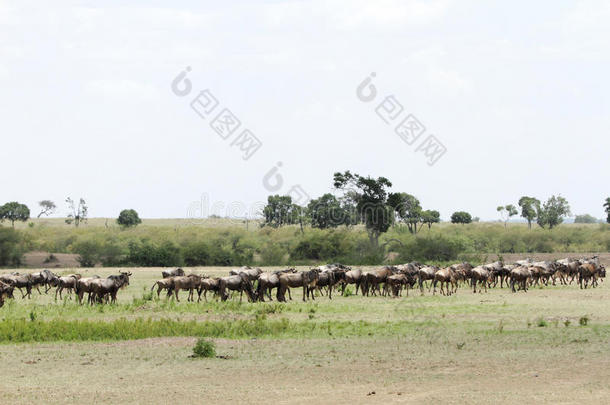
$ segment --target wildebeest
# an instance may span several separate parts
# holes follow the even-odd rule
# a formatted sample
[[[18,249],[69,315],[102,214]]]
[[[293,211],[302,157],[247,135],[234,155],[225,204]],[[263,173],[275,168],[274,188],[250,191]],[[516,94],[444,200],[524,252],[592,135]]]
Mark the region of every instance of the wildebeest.
[[[309,291],[316,287],[320,271],[316,269],[309,270],[296,273],[281,274],[279,278],[279,286],[277,289],[276,299],[280,302],[286,302],[285,296],[286,290],[289,288],[303,287],[303,302],[309,297]],[[312,299],[316,299],[311,293]]]
[[[37,289],[40,294],[39,286],[44,286],[46,295],[51,287],[54,280],[57,279],[57,275],[46,269],[39,272],[31,273],[30,275],[33,287]]]
[[[58,292],[60,299],[62,299],[62,291],[65,289],[70,293],[74,291],[76,287],[76,284],[80,276],[79,276],[73,274],[71,275],[58,277],[52,280],[52,285],[56,287],[55,299],[57,299]]]
[[[179,298],[178,294],[180,290],[188,290],[189,292],[187,299],[187,301],[194,301],[193,291],[198,289],[200,285],[202,280],[200,275],[190,274],[186,276],[177,276],[171,278],[172,282],[171,287],[176,299],[179,303]]]
[[[0,281],[1,281],[12,286],[20,291],[22,295],[22,299],[26,297],[31,298],[31,292],[33,283],[30,274],[25,274],[15,273],[11,274],[0,275]],[[22,288],[25,288],[26,292],[24,295]]]
[[[1,308],[4,304],[5,297],[12,298],[13,298],[13,294],[14,286],[5,283],[1,281],[0,282],[0,306]]]
[[[257,298],[262,302],[266,301],[264,299],[265,293],[271,301],[272,297],[271,293],[273,288],[278,288],[280,275],[290,273],[294,274],[297,271],[293,268],[283,270],[279,270],[268,273],[264,273],[260,274],[258,278],[257,293]],[[287,291],[290,297],[290,290],[288,287]]]
[[[494,288],[497,284],[499,278],[500,281],[500,288],[504,288],[502,287],[505,280],[508,288],[508,281],[509,271],[502,261],[498,261],[483,265],[481,266],[491,272],[491,274],[494,280]]]
[[[253,289],[252,284],[247,274],[243,273],[239,273],[241,274],[226,276],[228,277],[221,277],[219,281],[219,285],[218,290],[222,301],[226,301],[229,296],[227,290],[238,291],[240,292],[240,302],[242,302],[243,292],[245,291],[247,295],[249,301],[256,301],[255,293]]]
[[[601,278],[605,277],[605,267],[602,265],[598,265],[594,262],[585,262],[578,267],[578,281],[580,288],[587,288],[590,280],[593,288],[597,285],[597,278]],[[584,281],[584,287],[582,286]]]
[[[376,295],[376,291],[381,294],[380,284],[385,282],[388,277],[398,272],[398,269],[394,266],[385,266],[381,268],[376,269],[371,272],[363,273],[362,280],[361,289],[363,296],[368,296],[370,292],[372,295]]]
[[[493,280],[493,273],[486,268],[482,266],[478,266],[472,269],[471,278],[471,285],[473,289],[473,293],[476,293],[476,287],[478,282],[479,286],[479,293],[481,293],[481,285],[484,286],[486,293],[489,282],[490,284]]]
[[[531,279],[531,272],[530,268],[526,266],[518,266],[514,268],[510,271],[510,287],[512,292],[516,292],[515,285],[517,285],[521,290],[526,291],[529,283]]]
[[[92,298],[92,294],[91,283],[95,280],[100,278],[97,274],[91,277],[81,278],[77,280],[75,288],[75,293],[77,297],[79,304],[82,304],[84,295],[86,293],[88,293],[88,303],[93,303]]]
[[[246,274],[250,280],[250,281],[254,281],[258,279],[259,275],[263,272],[260,268],[253,268],[249,266],[245,266],[238,269],[234,269],[229,272],[229,275],[233,275]]]
[[[167,290],[167,295],[168,297],[172,294],[173,290],[173,277],[167,277],[169,278],[164,278],[156,281],[152,286],[151,288],[151,292],[153,292],[156,286],[157,288],[157,293],[159,299],[160,295],[160,294],[162,290]]]
[[[447,267],[437,271],[434,275],[433,283],[433,294],[437,293],[436,292],[436,286],[440,281],[440,290],[441,294],[446,295],[451,295],[453,292],[453,287],[457,285],[456,273],[452,267]],[[443,286],[446,285],[446,292],[444,291]]]
[[[181,268],[177,268],[173,270],[166,270],[162,271],[162,278],[167,278],[177,276],[184,276],[185,274],[184,270]]]
[[[329,268],[319,272],[319,276],[315,286],[322,295],[322,287],[327,287],[329,299],[332,299],[332,291],[335,285],[337,284],[345,278],[345,269],[337,267]]]
[[[202,292],[205,300],[207,303],[207,291],[213,291],[216,295],[219,292],[220,278],[210,278],[203,276],[198,289],[198,301],[200,301]]]
[[[344,295],[347,284],[355,284],[356,286],[355,294],[357,295],[359,289],[361,285],[362,277],[363,272],[359,269],[354,269],[346,272],[344,278],[342,282],[342,289],[341,294]]]
[[[115,303],[118,290],[119,290],[129,285],[129,277],[133,274],[129,272],[121,272],[117,275],[110,275],[105,279],[97,278],[99,279],[94,279],[90,282],[89,286],[91,298],[91,303],[96,302],[101,303],[110,301],[111,303]]]
[[[419,287],[422,294],[424,293],[424,281],[428,280],[433,281],[435,273],[440,269],[435,266],[424,266],[419,268],[417,274]],[[427,290],[430,290],[431,286],[430,284],[430,288]]]

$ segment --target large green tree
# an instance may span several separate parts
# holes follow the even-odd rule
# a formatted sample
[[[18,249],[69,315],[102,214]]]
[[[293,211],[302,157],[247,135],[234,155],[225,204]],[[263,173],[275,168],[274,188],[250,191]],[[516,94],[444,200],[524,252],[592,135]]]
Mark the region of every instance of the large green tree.
[[[548,225],[549,230],[562,223],[564,218],[565,217],[570,215],[570,209],[568,201],[560,195],[556,196],[552,195],[539,209],[537,215],[537,221],[538,225],[545,229]]]
[[[519,199],[518,205],[521,207],[521,216],[527,220],[528,224],[528,228],[531,229],[532,222],[536,219],[538,211],[540,210],[540,201],[532,197],[524,196]]]
[[[428,227],[428,229],[431,229],[432,224],[435,223],[439,223],[440,221],[440,214],[438,211],[434,210],[426,210],[422,212],[422,223],[426,224]]]
[[[17,202],[8,202],[0,207],[0,221],[7,220],[11,222],[13,229],[15,221],[19,221],[26,222],[30,217],[30,212],[29,208],[25,205]]]
[[[608,197],[605,202],[604,205],[607,216],[606,222],[609,223],[610,223],[610,197]]]
[[[503,206],[498,206],[496,211],[500,212],[503,221],[506,229],[507,223],[513,215],[514,216],[518,214],[518,212],[515,206],[511,204],[510,204]]]
[[[117,219],[117,223],[121,226],[125,228],[134,227],[142,223],[142,221],[136,211],[132,209],[126,209],[121,211]]]
[[[574,221],[574,223],[584,224],[588,224],[597,223],[598,219],[593,216],[589,214],[584,214],[580,215],[576,215]]]
[[[314,199],[309,202],[306,212],[312,227],[317,228],[324,229],[336,227],[340,225],[349,225],[351,221],[350,213],[335,196],[329,193],[327,193],[317,199]]]
[[[300,211],[301,211],[298,206],[292,203],[292,198],[289,196],[269,195],[267,204],[263,209],[264,222],[263,225],[275,227],[280,227],[284,225],[295,224],[299,223]]]
[[[405,193],[390,193],[388,197],[388,205],[392,207],[397,215],[407,226],[409,231],[414,234],[418,232],[418,225],[420,223],[422,227],[424,222],[422,218],[423,210],[419,201],[415,196]]]
[[[462,211],[457,211],[459,212],[454,212],[451,216],[451,222],[454,223],[463,224],[467,224],[472,222],[472,216],[468,212]]]
[[[369,239],[373,245],[378,246],[379,235],[387,231],[393,221],[393,208],[388,205],[388,193],[387,189],[393,185],[386,177],[380,177],[376,179],[369,176],[365,177],[357,174],[352,174],[349,170],[342,173],[338,172],[334,174],[334,188],[349,192],[356,204],[357,212],[364,223],[368,233]]]

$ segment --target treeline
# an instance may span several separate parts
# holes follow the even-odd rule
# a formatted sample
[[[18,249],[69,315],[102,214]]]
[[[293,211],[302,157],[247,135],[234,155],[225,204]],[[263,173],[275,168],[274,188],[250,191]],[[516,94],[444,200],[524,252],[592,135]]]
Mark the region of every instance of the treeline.
[[[24,253],[34,251],[77,254],[82,266],[177,266],[306,265],[324,262],[341,262],[353,265],[376,265],[384,263],[398,263],[415,260],[439,263],[458,260],[482,261],[488,255],[508,253],[559,252],[595,252],[610,251],[610,225],[602,224],[557,226],[551,233],[541,228],[528,230],[527,225],[515,225],[506,229],[499,223],[476,223],[464,225],[442,223],[413,235],[405,224],[395,224],[381,236],[377,246],[371,244],[365,225],[327,229],[306,228],[302,233],[299,224],[277,228],[265,227],[247,231],[237,227],[209,228],[193,226],[179,228],[150,226],[126,229],[120,228],[76,228],[39,226],[17,230],[7,227],[0,227],[0,266],[19,266]]]

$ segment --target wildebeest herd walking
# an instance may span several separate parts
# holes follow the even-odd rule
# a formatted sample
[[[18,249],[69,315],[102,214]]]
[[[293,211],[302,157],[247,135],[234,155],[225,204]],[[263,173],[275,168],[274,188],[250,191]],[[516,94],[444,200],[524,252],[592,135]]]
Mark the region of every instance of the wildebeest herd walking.
[[[151,291],[157,290],[157,298],[164,290],[168,298],[173,296],[178,302],[180,290],[188,291],[187,301],[195,301],[195,292],[199,303],[202,296],[206,302],[208,291],[223,301],[229,299],[232,293],[239,293],[241,303],[244,292],[250,302],[272,300],[274,288],[277,301],[286,302],[286,293],[291,300],[290,288],[302,288],[302,301],[315,300],[316,293],[331,298],[335,290],[344,296],[348,285],[355,285],[355,295],[360,291],[361,296],[389,296],[393,297],[408,296],[410,289],[418,289],[422,295],[426,289],[436,295],[437,286],[441,295],[455,294],[460,286],[468,286],[474,293],[497,287],[510,288],[512,292],[525,291],[531,286],[568,285],[576,281],[581,288],[596,287],[606,274],[605,268],[596,256],[588,258],[547,261],[520,260],[509,265],[501,261],[475,266],[465,262],[441,268],[416,262],[392,266],[385,266],[369,271],[364,271],[337,263],[320,266],[303,271],[298,271],[292,268],[267,272],[247,266],[233,270],[226,277],[212,277],[196,274],[186,274],[182,268],[162,271],[162,277],[153,284]],[[128,286],[131,273],[123,272],[103,278],[96,276],[85,278],[78,274],[56,275],[47,269],[35,273],[23,274],[15,273],[0,275],[0,306],[4,305],[4,298],[14,298],[13,291],[18,288],[23,298],[30,298],[33,287],[41,294],[40,287],[47,293],[55,286],[55,299],[62,298],[62,293],[73,294],[79,303],[83,304],[85,293],[89,304],[115,303],[119,290]]]

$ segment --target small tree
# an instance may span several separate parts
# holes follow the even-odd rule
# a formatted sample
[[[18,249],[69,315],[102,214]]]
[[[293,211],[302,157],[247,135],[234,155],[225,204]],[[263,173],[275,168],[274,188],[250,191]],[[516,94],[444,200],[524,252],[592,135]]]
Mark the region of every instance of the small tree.
[[[451,216],[451,221],[452,223],[463,224],[467,224],[472,222],[472,218],[470,214],[464,211],[457,211],[459,212],[454,212]]]
[[[599,222],[598,221],[598,219],[589,214],[584,214],[580,215],[576,215],[574,221],[574,223],[590,224]]]
[[[36,216],[39,218],[43,215],[47,216],[53,214],[56,209],[56,205],[53,201],[47,200],[43,200],[38,203],[41,208],[41,209],[40,213]]]
[[[608,197],[605,202],[604,205],[607,216],[606,222],[609,223],[610,223],[610,197]]]
[[[428,229],[431,229],[432,224],[435,223],[439,223],[440,221],[440,214],[438,211],[434,210],[426,210],[422,212],[422,223],[428,225]]]
[[[119,216],[117,219],[117,223],[121,226],[125,228],[134,227],[142,223],[142,221],[139,217],[138,213],[132,209],[126,209],[121,211]]]
[[[533,221],[536,219],[538,211],[540,210],[540,201],[534,197],[522,196],[517,204],[521,207],[521,216],[527,220],[528,224],[528,228],[531,229],[532,220]]]
[[[553,195],[548,199],[538,211],[537,216],[537,222],[543,229],[547,226],[551,229],[563,222],[563,218],[570,215],[570,208],[567,200],[560,195],[556,196]]]
[[[26,222],[30,217],[30,212],[29,208],[25,205],[17,202],[9,202],[0,207],[0,221],[7,220],[11,222],[13,229],[15,221],[19,221]]]
[[[506,229],[507,223],[513,215],[514,216],[518,214],[518,212],[515,206],[511,204],[509,204],[505,206],[498,206],[496,211],[500,212],[503,221]]]
[[[66,200],[67,206],[68,204],[69,213],[65,221],[68,225],[74,223],[75,227],[79,226],[81,222],[87,222],[88,208],[84,199],[81,197],[77,206],[69,196]]]

